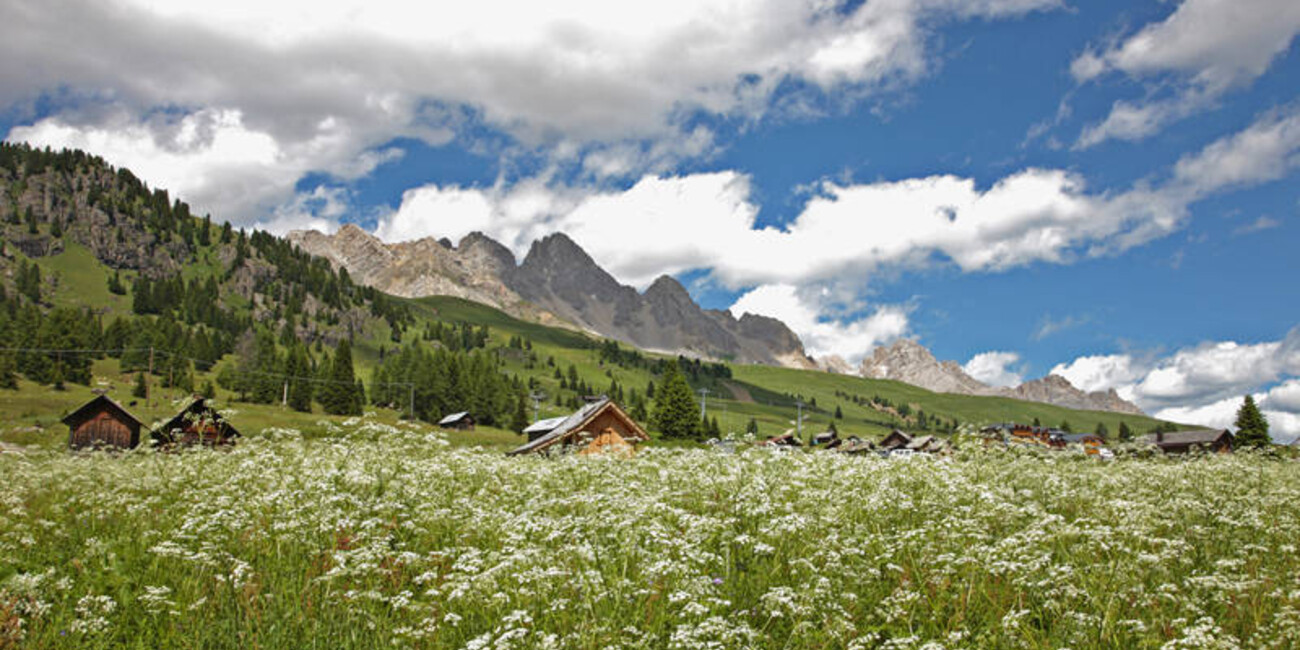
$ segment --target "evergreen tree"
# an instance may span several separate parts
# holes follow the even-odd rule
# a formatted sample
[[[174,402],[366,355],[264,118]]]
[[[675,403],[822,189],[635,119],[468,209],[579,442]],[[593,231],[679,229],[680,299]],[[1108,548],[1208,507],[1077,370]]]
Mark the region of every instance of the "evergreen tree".
[[[1104,423],[1099,422],[1095,430],[1096,435],[1097,435],[1104,439],[1109,437],[1109,431]]]
[[[1058,428],[1062,431],[1069,433],[1073,433],[1072,428],[1068,420],[1063,420]]]
[[[518,433],[522,433],[525,428],[530,425],[528,413],[527,395],[521,390],[517,395],[513,416],[511,429]]]
[[[1037,427],[1043,426],[1041,424],[1041,423],[1040,419],[1038,417],[1034,417],[1032,422],[1032,426]]]
[[[312,371],[306,350],[302,345],[298,344],[291,347],[287,356],[285,366],[285,372],[287,376],[288,388],[287,402],[289,407],[297,411],[310,413],[312,409],[312,400],[313,384],[310,380]]]
[[[1135,437],[1133,432],[1125,422],[1121,421],[1118,430],[1119,441],[1126,442],[1132,441]]]
[[[681,373],[677,364],[669,363],[666,367],[661,387],[657,391],[658,397],[653,417],[654,425],[666,438],[678,438],[685,439],[698,438],[700,434],[700,419],[698,415],[698,405],[685,378]]]
[[[1234,444],[1239,447],[1263,447],[1271,444],[1268,421],[1257,406],[1251,395],[1246,395],[1237,413],[1235,424],[1236,432]]]
[[[358,397],[352,360],[350,340],[344,338],[338,345],[328,377],[328,382],[321,387],[319,400],[326,413],[337,415],[361,415],[362,402]]]
[[[834,419],[843,419],[843,413],[840,406],[837,403],[834,415]]]
[[[16,364],[11,354],[0,354],[0,388],[15,390],[19,389],[18,378],[16,372]]]
[[[211,399],[216,398],[216,388],[211,380],[206,380],[201,390],[201,394],[204,398]]]
[[[144,372],[139,372],[137,375],[135,384],[132,392],[132,396],[138,398],[146,398],[148,391],[147,379]]]
[[[754,435],[757,435],[759,431],[759,427],[756,421],[756,419],[751,417],[746,426],[746,433]]]

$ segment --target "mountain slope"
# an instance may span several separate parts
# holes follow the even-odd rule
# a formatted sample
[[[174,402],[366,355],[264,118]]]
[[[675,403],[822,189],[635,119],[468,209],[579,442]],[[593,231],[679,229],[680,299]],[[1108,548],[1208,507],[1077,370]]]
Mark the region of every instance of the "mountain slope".
[[[857,374],[867,378],[898,380],[936,392],[970,395],[1002,396],[1078,409],[1137,414],[1143,413],[1137,406],[1122,399],[1114,390],[1085,392],[1075,387],[1066,379],[1055,374],[1023,383],[1015,388],[1002,388],[989,386],[971,377],[954,361],[938,361],[929,350],[912,340],[901,339],[891,345],[877,347],[861,364]]]

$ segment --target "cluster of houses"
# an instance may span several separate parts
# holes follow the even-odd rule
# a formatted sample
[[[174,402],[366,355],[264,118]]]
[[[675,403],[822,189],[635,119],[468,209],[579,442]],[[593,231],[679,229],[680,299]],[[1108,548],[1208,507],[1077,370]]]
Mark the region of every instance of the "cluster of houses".
[[[651,439],[646,431],[605,395],[592,400],[570,415],[541,420],[523,430],[529,440],[507,455],[566,453],[633,455],[636,445]],[[72,449],[101,448],[132,449],[140,445],[146,426],[123,406],[105,395],[99,395],[62,419],[69,428],[69,445]],[[231,444],[241,435],[203,397],[197,396],[168,421],[147,433],[155,446],[221,446]],[[1058,429],[1014,423],[1001,423],[984,427],[980,432],[985,444],[1030,445],[1059,450],[1078,449],[1090,455],[1111,456],[1104,438],[1093,433],[1070,433]],[[874,454],[897,456],[946,453],[950,448],[948,441],[929,435],[914,437],[896,428],[878,442],[852,436],[841,438],[835,430],[813,435],[810,447],[847,454]],[[1225,429],[1151,433],[1137,440],[1170,454],[1197,450],[1231,453],[1234,435]],[[475,422],[467,411],[443,417],[438,424],[446,429],[473,430]],[[761,441],[760,446],[779,449],[804,446],[793,431]]]
[[[202,445],[207,446],[222,446],[231,444],[241,435],[203,397],[197,396],[173,417],[155,429],[150,430],[123,406],[105,395],[99,395],[71,413],[61,421],[69,427],[69,446],[73,449],[134,449],[142,443],[142,432],[147,432],[153,445],[162,447]]]
[[[1106,446],[1106,439],[1094,433],[1071,433],[1059,429],[1015,423],[1001,423],[984,427],[980,432],[985,444],[1020,445],[1039,446],[1055,450],[1080,449],[1090,455],[1110,456],[1111,452]],[[1185,453],[1196,450],[1201,450],[1219,453],[1231,453],[1233,446],[1233,434],[1226,429],[1212,430],[1195,430],[1153,433],[1140,437],[1135,441],[1141,444],[1153,446],[1165,453]]]
[[[860,454],[873,453],[888,456],[904,456],[916,454],[939,454],[947,451],[951,448],[945,440],[929,435],[914,437],[898,429],[894,429],[880,441],[876,442],[855,436],[840,438],[837,431],[829,431],[813,435],[810,441],[810,446],[815,449],[822,449],[847,454]],[[786,433],[763,440],[759,445],[770,448],[786,448],[801,447],[802,443],[793,432]]]

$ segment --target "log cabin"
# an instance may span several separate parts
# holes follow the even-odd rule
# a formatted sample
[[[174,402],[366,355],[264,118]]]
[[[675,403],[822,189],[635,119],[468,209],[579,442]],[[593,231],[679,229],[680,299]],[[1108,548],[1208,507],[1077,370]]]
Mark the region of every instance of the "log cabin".
[[[105,395],[99,395],[64,418],[62,422],[69,426],[69,447],[73,449],[96,448],[133,449],[140,444],[140,434],[143,424],[123,407]]]
[[[206,446],[221,446],[233,444],[241,434],[223,418],[217,410],[203,397],[196,395],[192,402],[181,410],[178,414],[154,431],[152,437],[156,445],[168,446],[172,445],[189,446],[198,444]]]
[[[529,454],[548,454],[559,452],[581,451],[598,442],[601,447],[612,445],[620,447],[624,444],[634,446],[649,439],[649,435],[608,397],[602,396],[584,406],[569,416],[544,422],[547,429],[536,428],[542,421],[525,430],[529,434],[530,441],[506,454],[510,456]],[[615,441],[615,437],[623,442]]]

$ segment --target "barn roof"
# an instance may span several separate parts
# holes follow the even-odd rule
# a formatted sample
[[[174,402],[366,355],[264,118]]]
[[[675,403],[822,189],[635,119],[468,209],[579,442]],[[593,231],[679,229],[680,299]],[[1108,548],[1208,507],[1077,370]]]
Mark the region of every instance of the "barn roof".
[[[442,425],[453,424],[464,419],[469,416],[469,412],[465,411],[450,414],[441,419],[437,424]]]
[[[1160,446],[1179,446],[1199,444],[1208,444],[1216,442],[1225,436],[1233,436],[1227,429],[1213,429],[1211,430],[1202,430],[1180,431],[1164,433],[1162,439],[1158,440],[1156,434],[1148,434],[1140,439],[1142,443]]]
[[[545,433],[553,430],[566,420],[570,416],[560,416],[555,418],[543,419],[536,422],[524,429],[523,433],[527,434],[536,433]]]
[[[206,398],[196,395],[193,400],[173,417],[157,429],[154,434],[155,438],[166,440],[170,437],[171,432],[175,430],[183,430],[186,424],[185,419],[188,413],[199,413],[210,414],[212,421],[219,424],[219,431],[222,438],[243,437],[240,433],[223,418],[215,408],[208,404]]]
[[[143,426],[143,423],[118,403],[105,395],[99,395],[63,418],[62,422],[69,426],[75,426],[87,419],[95,413],[105,410],[116,412],[119,418],[137,426]]]
[[[630,430],[630,438],[648,441],[649,437],[638,424],[625,414],[607,397],[602,397],[585,405],[574,413],[562,419],[562,421],[547,433],[511,451],[506,455],[516,455],[538,451],[558,442],[578,431],[591,420],[601,413],[610,410],[618,417],[623,420]],[[539,422],[530,429],[543,423]]]

